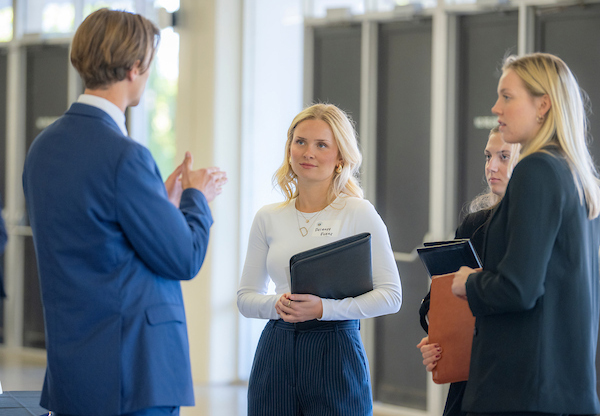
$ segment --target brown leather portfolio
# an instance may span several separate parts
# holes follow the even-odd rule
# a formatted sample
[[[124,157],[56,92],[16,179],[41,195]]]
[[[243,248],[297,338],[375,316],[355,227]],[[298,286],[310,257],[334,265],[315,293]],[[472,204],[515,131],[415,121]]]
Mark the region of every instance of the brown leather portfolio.
[[[431,285],[430,308],[428,313],[429,325],[429,342],[439,344],[442,350],[441,357],[432,373],[433,381],[438,384],[462,381],[468,380],[471,350],[473,338],[475,319],[469,307],[468,302],[457,297],[452,293],[451,289],[454,273],[432,277]]]

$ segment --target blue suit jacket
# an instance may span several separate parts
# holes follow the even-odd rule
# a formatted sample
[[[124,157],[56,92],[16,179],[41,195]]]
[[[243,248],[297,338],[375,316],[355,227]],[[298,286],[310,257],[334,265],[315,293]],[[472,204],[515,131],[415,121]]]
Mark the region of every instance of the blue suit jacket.
[[[76,103],[61,118],[42,132],[33,143],[27,155],[23,176],[23,185],[36,250],[46,326],[47,370],[41,400],[42,406],[56,412],[77,415],[115,415],[155,406],[194,405],[185,312],[179,280],[192,279],[201,267],[206,251],[212,219],[206,200],[201,192],[193,189],[184,190],[179,210],[169,202],[161,176],[149,151],[121,133],[114,121],[104,112],[92,106]]]

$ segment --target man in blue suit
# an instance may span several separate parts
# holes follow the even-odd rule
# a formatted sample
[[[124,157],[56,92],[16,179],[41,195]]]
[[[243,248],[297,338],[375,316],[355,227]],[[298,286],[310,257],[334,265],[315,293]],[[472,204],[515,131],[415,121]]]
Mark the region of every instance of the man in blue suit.
[[[144,17],[131,13],[101,9],[88,16],[78,29],[73,39],[71,61],[82,77],[86,90],[63,116],[39,135],[28,152],[23,175],[23,184],[37,256],[46,329],[47,369],[40,404],[58,415],[108,416],[123,415],[179,415],[179,406],[194,406],[187,331],[180,281],[193,278],[199,271],[206,252],[212,218],[208,205],[221,191],[221,187],[227,180],[225,173],[216,168],[192,170],[192,156],[187,152],[184,162],[163,182],[150,152],[127,136],[124,113],[127,107],[137,105],[143,92],[159,37],[159,30]]]

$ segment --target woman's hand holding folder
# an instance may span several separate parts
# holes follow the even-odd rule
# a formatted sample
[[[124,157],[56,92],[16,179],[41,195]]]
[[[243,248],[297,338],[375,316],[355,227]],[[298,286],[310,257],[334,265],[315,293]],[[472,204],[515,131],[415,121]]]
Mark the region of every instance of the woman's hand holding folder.
[[[482,269],[473,269],[466,266],[462,266],[455,274],[452,285],[451,289],[453,294],[458,297],[466,301],[467,300],[466,287],[466,282],[469,275]]]
[[[423,338],[417,346],[420,350],[422,354],[423,358],[423,364],[425,365],[428,372],[432,372],[436,366],[438,361],[441,357],[442,350],[439,344],[429,344],[429,336]]]

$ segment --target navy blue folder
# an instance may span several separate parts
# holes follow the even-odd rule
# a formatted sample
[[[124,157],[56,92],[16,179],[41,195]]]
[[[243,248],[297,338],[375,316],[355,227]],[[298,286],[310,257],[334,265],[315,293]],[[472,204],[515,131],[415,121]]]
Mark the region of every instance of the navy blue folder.
[[[417,248],[417,252],[427,271],[430,277],[440,275],[457,272],[463,265],[475,269],[483,267],[481,262],[469,239],[458,239],[456,240],[433,242],[424,243],[424,247]]]

